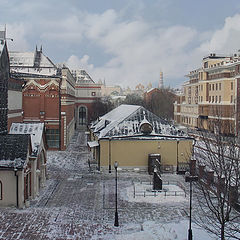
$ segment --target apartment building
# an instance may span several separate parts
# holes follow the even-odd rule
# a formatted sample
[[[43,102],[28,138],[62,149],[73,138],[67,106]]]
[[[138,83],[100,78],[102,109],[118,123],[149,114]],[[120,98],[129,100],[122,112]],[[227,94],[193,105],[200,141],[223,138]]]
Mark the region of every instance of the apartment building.
[[[203,58],[201,67],[192,71],[187,75],[188,79],[183,85],[183,92],[179,95],[177,100],[174,105],[174,120],[178,123],[193,128],[207,129],[214,132],[219,126],[222,133],[231,134],[238,134],[239,128],[239,121],[240,101],[239,96],[240,64],[240,54],[238,53],[231,56],[222,56],[214,54],[210,54],[209,56]]]

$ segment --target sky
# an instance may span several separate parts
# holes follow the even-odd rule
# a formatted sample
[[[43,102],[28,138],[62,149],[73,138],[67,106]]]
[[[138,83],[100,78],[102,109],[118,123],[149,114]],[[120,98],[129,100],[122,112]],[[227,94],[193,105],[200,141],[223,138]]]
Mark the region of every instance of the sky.
[[[43,53],[55,63],[65,63],[69,68],[78,69],[85,69],[96,82],[105,80],[107,85],[119,85],[125,88],[129,87],[133,88],[140,83],[146,86],[151,83],[155,88],[158,84],[160,72],[163,71],[164,85],[174,88],[180,87],[187,79],[185,75],[190,71],[200,67],[202,58],[210,53],[223,54],[227,55],[235,53],[240,49],[240,0],[127,0],[43,0],[39,1],[27,0],[0,0],[0,28],[7,26],[7,36],[15,40],[8,42],[9,51],[35,51],[36,45],[43,48]]]

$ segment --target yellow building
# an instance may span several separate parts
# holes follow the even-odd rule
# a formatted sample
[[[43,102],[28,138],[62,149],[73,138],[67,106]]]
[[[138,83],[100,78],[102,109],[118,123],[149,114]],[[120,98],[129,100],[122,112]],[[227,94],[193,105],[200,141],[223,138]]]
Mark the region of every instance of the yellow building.
[[[228,134],[237,134],[239,127],[238,123],[239,119],[238,113],[239,111],[239,101],[237,101],[239,93],[239,86],[240,75],[239,71],[240,67],[240,54],[235,54],[232,56],[218,56],[215,54],[211,54],[202,60],[202,67],[196,70],[190,72],[187,76],[189,80],[183,84],[183,92],[182,94],[175,103],[174,110],[174,118],[175,122],[194,128],[206,129],[211,131],[215,131],[217,121],[221,126],[221,132]]]
[[[131,105],[121,105],[102,117],[91,126],[91,141],[87,143],[92,150],[94,157],[97,160],[99,167],[106,168],[111,171],[116,160],[121,168],[132,168],[147,169],[149,154],[160,154],[161,158],[161,167],[162,171],[176,171],[183,172],[187,170],[191,154],[193,139],[188,137],[185,133],[179,130],[174,126],[150,112],[141,106]]]

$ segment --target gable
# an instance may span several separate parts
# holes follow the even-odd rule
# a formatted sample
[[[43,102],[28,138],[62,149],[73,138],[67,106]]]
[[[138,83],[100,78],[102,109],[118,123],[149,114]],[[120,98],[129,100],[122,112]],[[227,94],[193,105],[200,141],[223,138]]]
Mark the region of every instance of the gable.
[[[44,123],[13,123],[11,126],[9,134],[26,134],[31,136],[31,143],[32,151],[33,155],[37,155],[37,153],[41,151],[42,146],[44,143],[43,139]]]

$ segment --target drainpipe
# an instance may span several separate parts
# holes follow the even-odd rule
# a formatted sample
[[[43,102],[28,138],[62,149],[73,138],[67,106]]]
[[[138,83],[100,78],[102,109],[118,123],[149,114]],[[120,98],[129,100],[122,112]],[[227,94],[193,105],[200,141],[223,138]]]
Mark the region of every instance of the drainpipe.
[[[16,195],[17,209],[19,206],[19,202],[18,204],[19,200],[19,195],[18,197],[19,191],[18,183],[19,181],[18,182],[17,168],[14,168],[14,170],[16,178]]]
[[[98,171],[100,171],[100,143],[98,147],[97,146],[98,150]]]
[[[61,131],[61,89],[62,81],[62,77],[60,78],[59,87],[59,150],[61,150],[61,134],[62,136]]]
[[[109,173],[111,173],[111,139],[112,139],[110,136],[109,141]]]

